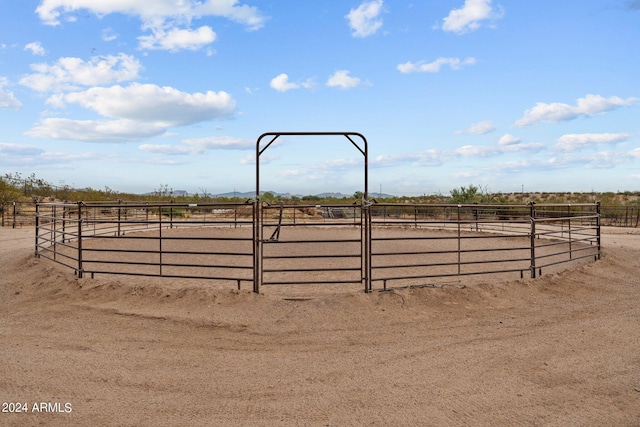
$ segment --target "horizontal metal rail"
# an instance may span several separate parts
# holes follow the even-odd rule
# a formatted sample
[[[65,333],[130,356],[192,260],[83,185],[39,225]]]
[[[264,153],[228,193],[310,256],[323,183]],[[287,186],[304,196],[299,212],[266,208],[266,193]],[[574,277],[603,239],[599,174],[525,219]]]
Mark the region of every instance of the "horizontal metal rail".
[[[36,254],[75,270],[80,278],[85,274],[123,274],[137,276],[164,277],[255,283],[258,274],[261,285],[284,285],[381,283],[384,290],[389,283],[407,286],[423,286],[426,281],[442,278],[518,273],[521,279],[528,270],[533,278],[551,266],[600,256],[600,216],[598,204],[568,205],[451,205],[357,204],[324,206],[316,205],[264,205],[257,211],[258,200],[237,204],[119,203],[36,203]],[[259,245],[260,260],[256,261],[256,249]]]

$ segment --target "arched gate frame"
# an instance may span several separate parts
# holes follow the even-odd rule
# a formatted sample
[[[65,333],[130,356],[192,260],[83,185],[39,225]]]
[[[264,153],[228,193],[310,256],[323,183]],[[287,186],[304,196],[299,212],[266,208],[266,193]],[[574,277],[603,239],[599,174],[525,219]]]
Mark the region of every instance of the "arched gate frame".
[[[263,283],[263,247],[264,243],[263,234],[263,225],[262,204],[260,200],[260,159],[263,153],[281,136],[343,136],[364,156],[364,188],[361,203],[362,216],[360,238],[360,243],[362,248],[361,279],[365,292],[371,292],[371,218],[370,203],[368,199],[368,142],[362,134],[355,132],[269,132],[261,135],[256,142],[256,184],[254,218],[253,224],[254,248],[254,292],[258,293]],[[355,141],[360,139],[360,144]],[[263,145],[263,140],[267,141]]]

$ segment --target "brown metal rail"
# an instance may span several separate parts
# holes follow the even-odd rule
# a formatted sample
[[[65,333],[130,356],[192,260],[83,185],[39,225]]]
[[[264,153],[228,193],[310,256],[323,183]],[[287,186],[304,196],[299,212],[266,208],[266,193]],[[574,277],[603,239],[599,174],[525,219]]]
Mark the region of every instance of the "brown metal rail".
[[[600,258],[600,216],[598,204],[576,206],[560,205],[382,205],[262,205],[258,217],[255,200],[244,204],[127,204],[37,203],[36,230],[36,254],[74,269],[79,277],[88,274],[120,274],[222,280],[236,282],[252,282],[255,292],[255,276],[259,274],[262,285],[309,284],[367,284],[367,293],[373,289],[368,283],[397,284],[422,285],[435,278],[517,272],[522,278],[527,269],[534,278],[550,266],[591,257]],[[259,270],[256,270],[256,247],[260,247]]]

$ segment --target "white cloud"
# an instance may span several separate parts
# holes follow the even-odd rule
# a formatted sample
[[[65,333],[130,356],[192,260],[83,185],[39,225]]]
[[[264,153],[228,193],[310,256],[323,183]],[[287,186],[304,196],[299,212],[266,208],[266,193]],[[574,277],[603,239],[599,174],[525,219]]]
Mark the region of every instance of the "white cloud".
[[[102,40],[108,42],[115,40],[119,37],[119,35],[113,31],[113,29],[109,27],[102,30]]]
[[[526,152],[533,153],[541,151],[545,149],[547,145],[543,143],[526,143],[515,142],[505,145],[500,145],[500,150],[504,153]],[[521,141],[518,138],[517,141]]]
[[[138,37],[140,48],[148,50],[166,50],[172,52],[176,52],[180,50],[197,50],[204,46],[214,42],[216,38],[215,32],[208,26],[202,26],[195,30],[172,28],[165,30],[161,28],[156,28],[152,29],[152,35]]]
[[[37,41],[35,42],[29,43],[25,45],[24,50],[30,51],[33,55],[44,56],[45,54],[45,50],[41,44],[41,43]]]
[[[353,168],[355,166],[362,166],[363,162],[362,158],[348,158],[344,159],[336,159],[320,162],[313,165],[309,166],[309,169],[326,170],[332,170],[334,171],[339,170],[345,170]]]
[[[383,23],[382,19],[380,17],[381,12],[382,12],[383,0],[364,1],[357,9],[351,9],[349,13],[345,17],[348,21],[353,37],[366,37],[374,34],[382,27]]]
[[[122,142],[137,141],[162,134],[167,128],[158,123],[142,123],[137,121],[124,119],[120,120],[105,121],[93,120],[74,120],[63,118],[48,118],[43,120],[36,126],[25,133],[27,136],[62,140],[74,140],[88,142]]]
[[[199,138],[183,140],[181,145],[176,146],[163,144],[144,144],[139,146],[139,149],[143,151],[157,154],[176,155],[181,155],[202,154],[210,150],[246,150],[255,149],[255,142],[244,139],[229,137],[207,137],[205,138]]]
[[[478,146],[466,145],[453,150],[454,154],[464,157],[487,157],[503,153],[499,146]]]
[[[268,164],[281,158],[279,157],[281,156],[270,154],[263,153],[260,157],[260,165]],[[248,154],[244,158],[239,161],[241,165],[256,165],[256,153],[252,152]]]
[[[627,157],[617,152],[605,151],[583,155],[577,155],[573,152],[570,156],[562,155],[549,159],[546,163],[546,167],[553,169],[561,169],[573,167],[582,167],[586,169],[609,169],[629,161]]]
[[[59,96],[59,100],[65,103],[77,104],[85,108],[91,109],[103,116],[128,119],[146,122],[160,122],[168,126],[181,126],[209,120],[230,118],[235,110],[236,104],[231,95],[223,91],[218,92],[208,91],[204,93],[185,93],[171,87],[161,87],[156,85],[134,83],[126,87],[118,85],[106,88],[102,87],[96,87],[80,92],[74,92]]]
[[[237,5],[238,0],[206,0],[194,3],[194,14],[199,17],[208,16],[221,16],[244,25],[250,30],[257,30],[263,27],[267,18],[261,14],[256,7],[245,5]]]
[[[459,58],[449,58],[441,57],[430,63],[426,63],[425,61],[420,61],[416,63],[409,61],[403,64],[398,64],[397,69],[401,72],[407,74],[407,73],[424,72],[434,73],[439,72],[442,67],[446,65],[454,70],[458,70],[467,65],[472,65],[476,63],[476,59],[472,57],[469,57],[464,60],[460,60]]]
[[[261,14],[256,7],[239,4],[237,0],[183,0],[177,1],[161,0],[138,0],[134,1],[122,0],[99,1],[95,0],[42,0],[41,4],[36,8],[36,12],[43,23],[50,25],[59,25],[61,16],[71,17],[80,10],[86,10],[100,17],[115,13],[137,17],[142,21],[142,30],[151,30],[151,35],[139,37],[141,49],[165,49],[174,51],[180,49],[187,49],[194,50],[215,41],[215,34],[209,26],[203,26],[194,31],[188,28],[180,28],[191,24],[192,20],[212,16],[223,17],[246,26],[250,30],[256,30],[263,27],[267,18]]]
[[[142,67],[140,63],[135,57],[121,53],[116,56],[111,55],[105,56],[95,56],[86,62],[79,58],[73,57],[61,57],[53,66],[44,63],[32,64],[31,69],[36,73],[24,76],[19,83],[39,92],[74,89],[80,86],[93,86],[133,80],[138,78]]]
[[[578,150],[584,147],[602,144],[614,144],[626,141],[630,135],[623,133],[605,133],[597,134],[585,133],[583,134],[567,134],[558,138],[555,148],[561,151],[573,151]]]
[[[28,156],[43,154],[43,150],[35,147],[21,145],[17,144],[9,143],[0,143],[0,154],[11,156],[11,155],[20,156]]]
[[[520,152],[535,153],[545,149],[545,144],[539,143],[520,143],[516,137],[510,144],[487,145],[465,145],[457,148],[444,150],[438,149],[434,149],[418,152],[404,154],[384,155],[377,156],[370,161],[370,167],[383,167],[398,166],[404,164],[411,164],[412,166],[429,167],[435,167],[443,165],[446,162],[462,158],[482,158],[495,157]]]
[[[126,0],[110,0],[106,1],[88,0],[42,0],[40,5],[35,9],[42,22],[48,25],[59,25],[61,14],[72,14],[80,10],[86,10],[100,17],[114,13],[119,13],[138,17],[145,22],[169,18],[186,21],[207,16],[217,16],[226,18],[245,25],[250,29],[258,29],[262,27],[266,19],[255,6],[239,5],[237,0],[206,0],[202,1],[190,0],[173,1],[143,0],[130,1]]]
[[[470,125],[466,130],[458,131],[454,132],[457,134],[476,134],[480,135],[489,133],[495,130],[496,128],[492,121],[482,121]]]
[[[369,164],[373,167],[386,167],[400,165],[405,163],[409,163],[415,166],[420,166],[422,167],[429,166],[433,167],[442,165],[443,163],[450,154],[446,151],[435,149],[431,149],[419,152],[406,154],[386,155],[380,155],[374,158]]]
[[[349,76],[350,71],[346,70],[338,70],[331,76],[329,78],[326,85],[330,87],[338,87],[342,89],[347,89],[355,87],[361,84],[361,80],[358,78]]]
[[[640,159],[640,148],[635,148],[637,149],[632,150],[628,153],[630,156],[635,158]]]
[[[4,87],[8,85],[8,80],[4,77],[0,77],[0,108],[17,109],[22,108],[22,103],[17,99],[15,97],[13,93],[9,91],[4,90]]]
[[[289,78],[287,74],[283,73],[273,78],[270,82],[270,86],[274,89],[278,91],[283,92],[294,89],[299,89],[300,85],[290,82],[289,83]]]
[[[498,143],[499,145],[504,146],[516,144],[519,144],[521,141],[521,139],[514,136],[510,134],[504,134],[500,139]]]
[[[442,29],[445,31],[460,34],[478,29],[481,25],[481,21],[488,20],[496,20],[501,18],[505,13],[501,10],[497,12],[492,9],[491,0],[465,0],[464,6],[459,9],[453,9],[443,21]]]
[[[42,120],[38,125],[26,133],[31,136],[84,141],[137,141],[162,134],[170,127],[187,125],[210,120],[231,118],[237,104],[227,92],[185,93],[170,87],[161,87],[149,84],[133,84],[127,87],[115,86],[107,88],[95,87],[85,91],[54,96],[52,103],[58,105],[75,104],[94,111],[103,116],[115,120],[73,120],[65,118],[50,118]]]
[[[587,161],[585,167],[589,169],[606,169],[613,168],[616,166],[625,162],[625,159],[620,156],[619,153],[608,151],[605,151],[596,153],[590,155],[585,158]]]
[[[499,163],[493,163],[485,169],[489,171],[493,173],[518,172],[529,169],[533,166],[532,162],[525,160],[519,160],[517,161],[510,161]]]
[[[627,98],[626,100],[619,97],[615,97],[605,98],[599,95],[588,94],[583,98],[577,99],[577,104],[573,106],[563,103],[546,103],[538,102],[533,108],[526,110],[522,118],[516,121],[515,125],[519,127],[524,127],[538,123],[555,123],[563,121],[569,121],[581,116],[589,117],[621,107],[636,105],[640,100],[637,98]]]

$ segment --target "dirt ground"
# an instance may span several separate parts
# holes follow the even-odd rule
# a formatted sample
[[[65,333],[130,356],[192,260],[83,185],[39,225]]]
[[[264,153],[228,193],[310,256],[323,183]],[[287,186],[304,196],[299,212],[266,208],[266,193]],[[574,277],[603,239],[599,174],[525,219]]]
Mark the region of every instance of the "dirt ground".
[[[2,406],[0,425],[95,425],[141,426],[152,425],[305,425],[318,426],[373,425],[496,426],[500,425],[569,426],[640,426],[640,229],[604,229],[602,260],[537,278],[495,283],[488,279],[465,286],[464,278],[457,286],[395,290],[391,292],[310,292],[307,297],[289,295],[286,287],[269,288],[257,296],[246,289],[223,289],[200,282],[117,276],[77,279],[71,270],[35,256],[33,229],[0,228],[0,391]]]

